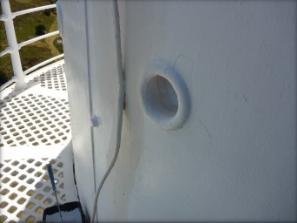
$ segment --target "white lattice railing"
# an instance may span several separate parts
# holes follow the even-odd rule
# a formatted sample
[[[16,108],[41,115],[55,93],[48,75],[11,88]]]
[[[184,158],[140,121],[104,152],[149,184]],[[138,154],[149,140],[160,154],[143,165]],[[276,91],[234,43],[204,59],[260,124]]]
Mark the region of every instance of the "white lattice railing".
[[[33,38],[21,43],[18,43],[13,22],[13,20],[16,16],[23,15],[29,13],[40,11],[47,9],[55,8],[57,4],[53,4],[24,10],[12,13],[10,5],[9,0],[1,0],[2,13],[3,13],[0,17],[0,21],[4,21],[7,38],[8,46],[4,51],[0,52],[0,57],[5,55],[9,53],[11,57],[11,61],[13,69],[14,74],[13,78],[2,86],[0,90],[4,89],[8,86],[14,83],[16,84],[15,87],[20,89],[26,87],[25,77],[27,74],[39,68],[40,67],[50,63],[64,56],[64,54],[61,54],[55,57],[49,59],[28,69],[29,70],[23,71],[23,70],[19,51],[22,47],[40,40],[46,38],[59,34],[59,30],[37,37]]]

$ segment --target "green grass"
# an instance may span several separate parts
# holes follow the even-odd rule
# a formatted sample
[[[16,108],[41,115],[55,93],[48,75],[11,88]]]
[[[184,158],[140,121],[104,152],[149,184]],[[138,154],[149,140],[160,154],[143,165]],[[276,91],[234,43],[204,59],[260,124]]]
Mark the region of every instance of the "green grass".
[[[4,24],[3,22],[0,22],[0,51],[1,51],[5,50],[8,45],[7,42],[5,29]]]
[[[53,31],[53,27],[56,28],[56,16],[54,10],[51,10],[50,16],[45,15],[44,11],[37,12],[19,16],[14,19],[14,24],[16,32],[18,43],[20,43],[32,38],[36,37],[36,32],[35,28],[39,25],[45,25],[47,33]],[[42,40],[31,44],[24,47],[20,50],[20,54],[23,68],[25,70],[37,64],[54,56],[59,52],[63,52],[63,49],[60,49],[55,46],[54,39],[61,37],[51,37],[53,38],[49,41]],[[34,7],[51,4],[57,1],[55,0],[10,0],[12,11],[18,11]],[[0,58],[0,86],[13,76],[13,72],[11,64],[9,55],[4,55],[6,56]],[[5,50],[8,45],[6,39],[6,35],[3,22],[0,22],[0,51]],[[58,48],[53,50],[53,47]]]
[[[22,59],[22,66],[24,71],[35,65],[44,61],[52,57],[53,57],[53,55],[51,51],[46,45],[47,44],[41,43],[40,41],[35,43],[37,43],[37,44],[32,46],[27,46],[23,47],[20,51],[20,55]],[[36,45],[39,43],[40,43],[40,46]]]
[[[10,55],[6,55],[0,58],[0,85],[4,84],[6,82],[11,79],[13,73],[12,68],[10,57]]]
[[[51,25],[53,24],[57,17],[53,15],[47,16],[43,12],[40,12],[32,13],[16,17],[14,20],[14,23],[18,42],[20,43],[29,39],[36,37],[35,32],[36,32],[35,28],[39,25],[43,25],[46,27],[46,31],[48,34]]]

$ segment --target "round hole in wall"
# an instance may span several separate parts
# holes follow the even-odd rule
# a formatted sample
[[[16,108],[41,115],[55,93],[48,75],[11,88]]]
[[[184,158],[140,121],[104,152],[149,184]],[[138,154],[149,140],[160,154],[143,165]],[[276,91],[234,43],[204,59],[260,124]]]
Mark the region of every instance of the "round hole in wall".
[[[175,116],[176,113],[178,109],[178,104],[177,95],[171,83],[166,79],[161,76],[157,75],[149,79],[146,85],[144,94],[145,94],[147,106],[148,107],[160,118],[165,119],[169,119]]]
[[[174,68],[170,67],[167,63],[160,61],[152,63],[145,71],[141,79],[140,85],[141,103],[145,113],[148,117],[151,120],[160,127],[167,130],[174,130],[182,127],[188,117],[190,108],[190,100],[188,90],[184,82],[180,76]]]

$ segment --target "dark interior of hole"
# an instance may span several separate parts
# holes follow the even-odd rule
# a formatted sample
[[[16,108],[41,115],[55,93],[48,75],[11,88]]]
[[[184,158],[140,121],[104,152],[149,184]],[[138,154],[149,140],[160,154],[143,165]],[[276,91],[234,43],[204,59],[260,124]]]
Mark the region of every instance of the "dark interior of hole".
[[[152,112],[156,115],[163,118],[169,118],[173,117],[176,113],[178,108],[178,102],[176,93],[173,87],[168,80],[160,76],[156,76],[152,78],[151,78],[147,84],[146,89],[146,96],[147,102],[150,107]]]

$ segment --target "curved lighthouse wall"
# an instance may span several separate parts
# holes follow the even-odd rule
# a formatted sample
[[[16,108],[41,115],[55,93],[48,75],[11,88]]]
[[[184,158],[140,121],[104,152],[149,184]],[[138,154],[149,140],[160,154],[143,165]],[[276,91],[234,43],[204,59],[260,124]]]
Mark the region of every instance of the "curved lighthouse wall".
[[[296,167],[296,18],[296,1],[119,1],[124,74],[125,78],[125,106],[121,148],[118,159],[99,197],[98,214],[99,220],[106,221],[291,221],[297,220]],[[61,1],[66,66],[67,70],[76,175],[81,202],[89,215],[91,215],[95,189],[99,184],[113,156],[115,144],[117,90],[116,52],[111,1]],[[98,126],[92,126],[92,117],[97,121]]]

